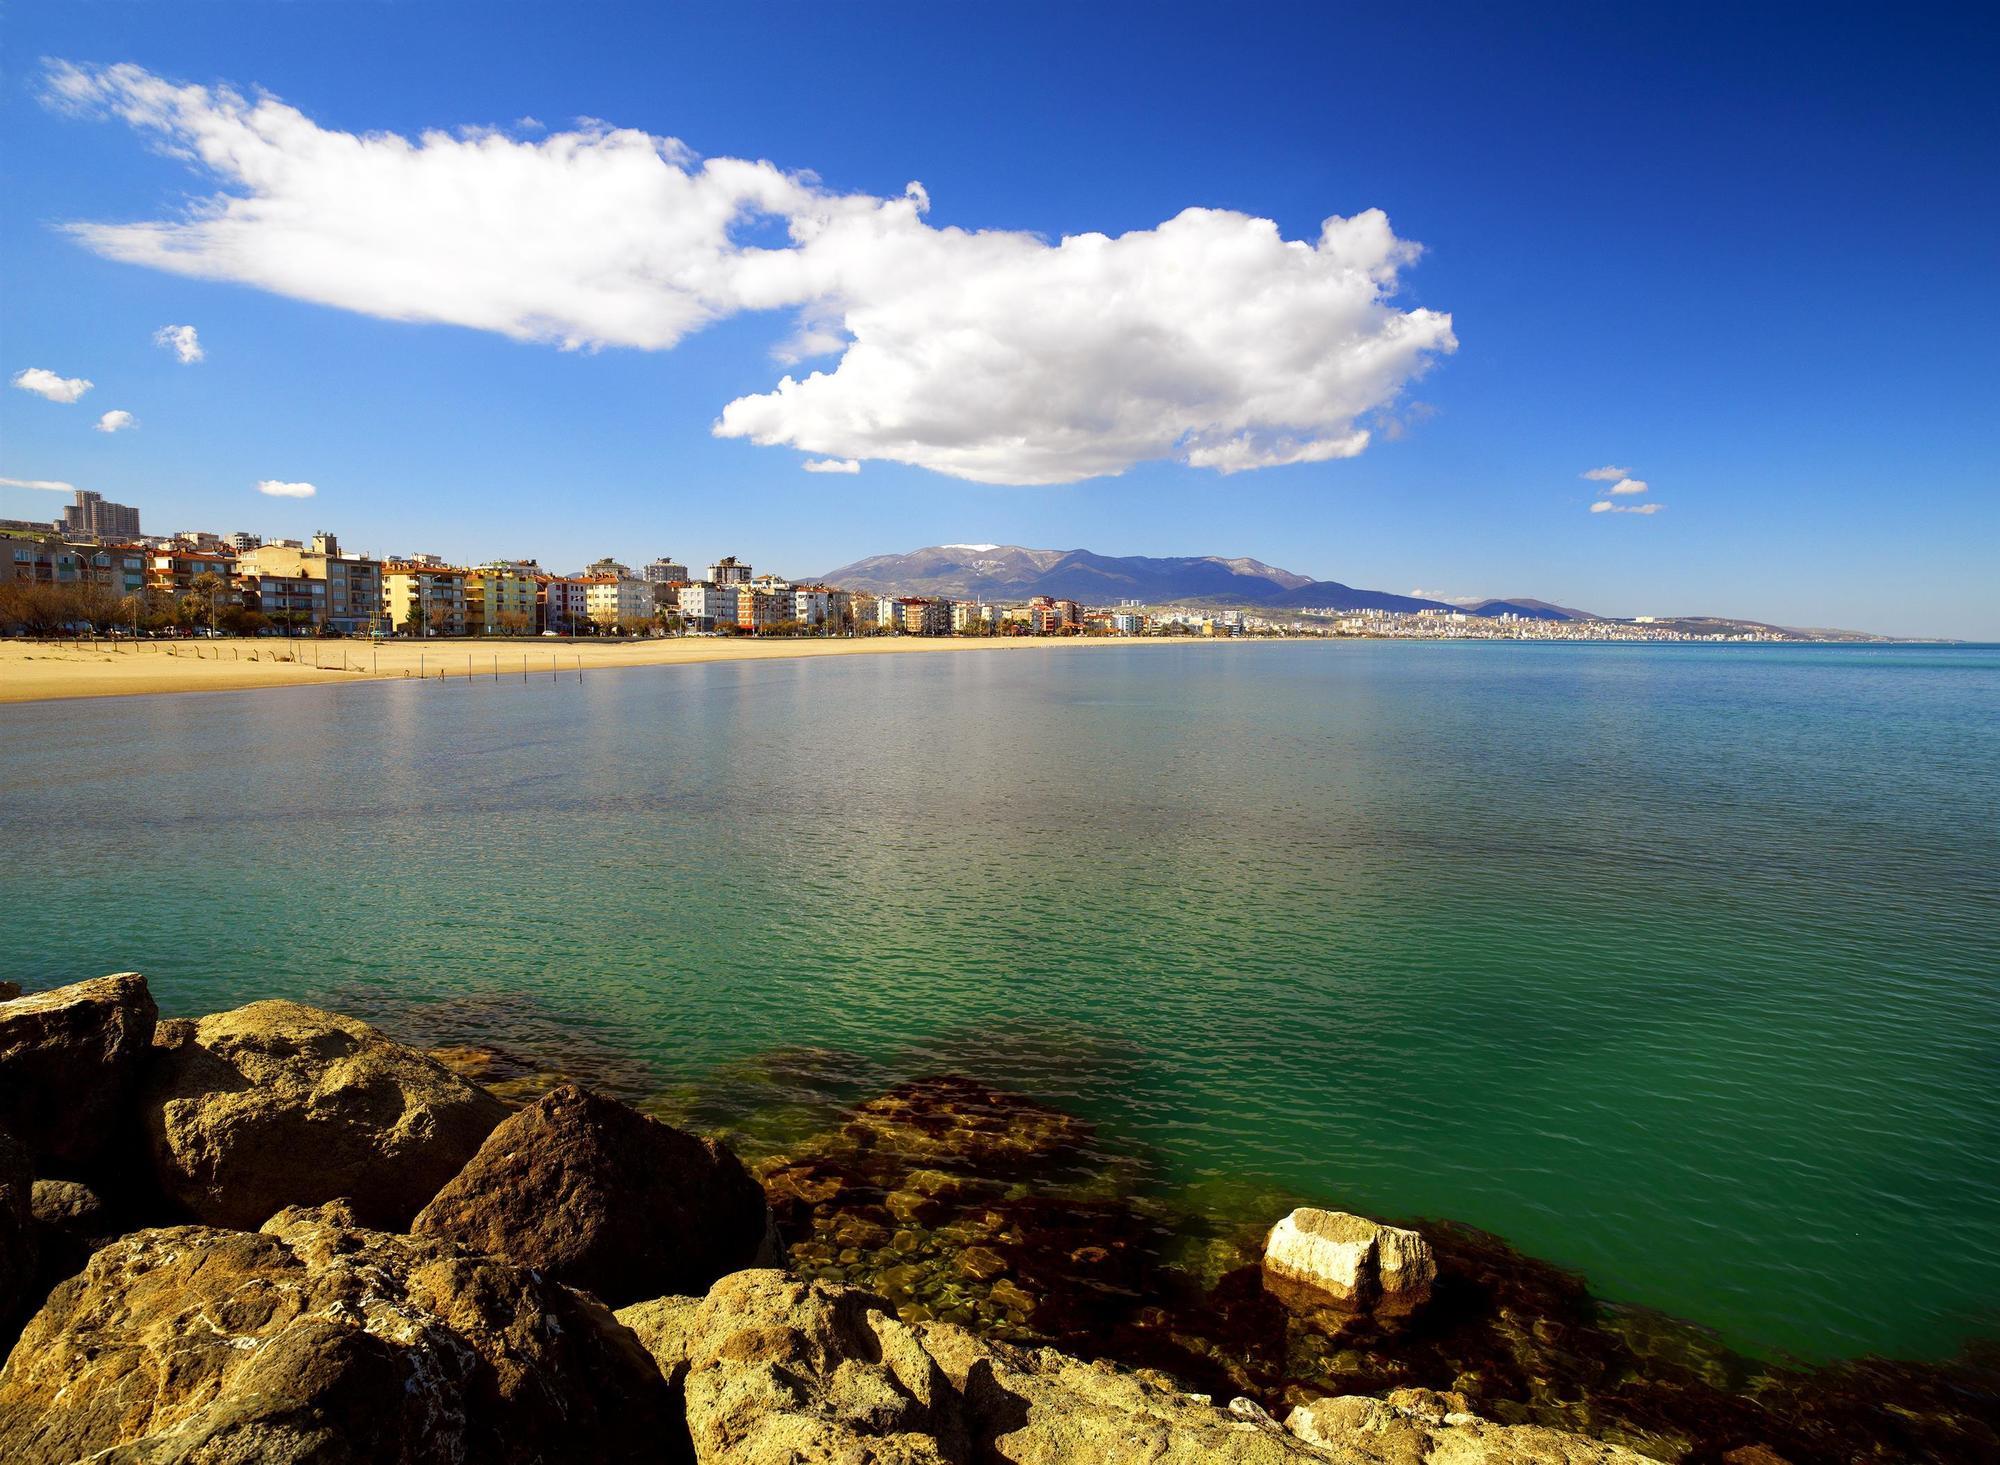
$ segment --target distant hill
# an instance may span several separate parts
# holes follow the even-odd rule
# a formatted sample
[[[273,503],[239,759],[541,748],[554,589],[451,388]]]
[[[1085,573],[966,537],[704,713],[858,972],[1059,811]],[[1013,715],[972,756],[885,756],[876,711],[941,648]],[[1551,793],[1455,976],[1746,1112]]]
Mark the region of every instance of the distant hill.
[[[1483,600],[1465,607],[1468,613],[1484,616],[1497,616],[1511,613],[1529,619],[1564,621],[1571,620],[1600,620],[1605,618],[1588,611],[1567,607],[1528,597],[1508,597]]]
[[[829,584],[881,594],[1006,600],[1045,595],[1104,605],[1130,599],[1152,604],[1193,601],[1219,604],[1412,611],[1429,608],[1454,609],[1444,602],[1351,587],[1338,582],[1319,581],[1248,558],[1107,556],[1080,549],[1064,551],[997,545],[943,545],[897,555],[874,556],[828,571],[819,578]]]

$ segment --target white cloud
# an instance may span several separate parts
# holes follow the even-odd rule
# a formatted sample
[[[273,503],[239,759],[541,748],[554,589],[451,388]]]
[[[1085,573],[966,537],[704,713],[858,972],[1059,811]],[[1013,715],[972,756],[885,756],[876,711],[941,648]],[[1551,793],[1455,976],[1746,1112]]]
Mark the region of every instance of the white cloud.
[[[158,344],[174,351],[182,364],[192,364],[204,360],[205,352],[199,342],[197,329],[192,325],[167,325],[156,332],[153,339]]]
[[[1633,471],[1627,467],[1603,466],[1583,472],[1580,476],[1587,480],[1611,482],[1626,477]]]
[[[1622,505],[1614,503],[1608,499],[1599,499],[1590,504],[1590,513],[1617,513],[1651,515],[1661,510],[1663,506],[1657,502],[1638,505]]]
[[[267,496],[301,499],[313,497],[317,491],[313,484],[302,482],[288,482],[276,480],[261,480],[256,485],[256,491]]]
[[[73,404],[92,388],[94,383],[87,379],[62,377],[51,371],[37,367],[20,370],[12,379],[12,384],[17,388],[37,394],[52,402]]]
[[[724,405],[714,432],[840,460],[892,459],[987,483],[1064,483],[1164,457],[1224,472],[1355,456],[1408,382],[1456,344],[1448,314],[1392,305],[1399,270],[1419,255],[1378,210],[1325,220],[1317,240],[1286,240],[1270,219],[1192,208],[1152,229],[1047,240],[1028,233],[931,227],[920,184],[893,198],[829,193],[812,177],[760,161],[699,157],[677,140],[592,122],[530,141],[492,130],[360,135],[327,130],[271,97],[169,83],[133,65],[86,69],[59,63],[48,74],[55,105],[112,114],[153,135],[223,189],[172,221],[70,226],[82,243],[111,258],[198,277],[225,279],[389,319],[450,323],[570,348],[666,348],[715,319],[745,311],[792,311],[793,328],[774,354],[789,362],[838,355],[833,366]]]
[[[1649,485],[1646,481],[1627,477],[1623,477],[1602,492],[1616,496],[1625,496],[1643,494],[1649,490]]]
[[[802,466],[805,472],[820,474],[856,474],[861,470],[857,460],[815,459],[804,462]]]
[[[45,480],[27,480],[5,477],[0,477],[0,487],[29,490],[40,490],[64,493],[72,493],[76,491],[74,485],[66,482]]]
[[[95,426],[96,431],[108,434],[138,427],[138,421],[131,412],[120,409],[108,411],[102,414]]]

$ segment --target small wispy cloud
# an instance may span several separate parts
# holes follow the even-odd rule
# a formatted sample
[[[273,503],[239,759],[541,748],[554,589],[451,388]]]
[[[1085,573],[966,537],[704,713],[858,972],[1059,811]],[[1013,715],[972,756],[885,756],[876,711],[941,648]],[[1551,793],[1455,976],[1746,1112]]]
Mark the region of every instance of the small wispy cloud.
[[[1586,480],[1611,482],[1627,477],[1633,471],[1628,468],[1608,465],[1585,471],[1580,476]]]
[[[316,485],[304,482],[289,482],[277,480],[261,480],[256,485],[256,491],[267,496],[300,499],[310,498],[316,495]]]
[[[1617,513],[1647,515],[1655,514],[1664,506],[1656,502],[1636,505],[1623,505],[1615,503],[1608,499],[1599,499],[1590,504],[1590,512],[1594,514],[1605,513]]]
[[[74,485],[67,482],[46,480],[26,480],[8,477],[0,477],[0,487],[29,490],[38,490],[72,494],[76,491]]]
[[[94,382],[81,378],[66,378],[44,368],[34,367],[17,372],[12,379],[12,385],[56,403],[73,404],[92,388]]]
[[[157,344],[174,351],[181,364],[193,364],[204,359],[205,353],[199,341],[197,329],[192,325],[167,325],[155,333],[154,339]]]
[[[129,411],[119,409],[107,411],[102,414],[95,426],[96,431],[108,434],[138,427],[138,419]]]
[[[803,463],[804,472],[826,474],[858,474],[860,470],[859,461],[851,459],[813,459]]]
[[[1646,481],[1624,476],[1603,492],[1616,496],[1625,496],[1643,494],[1648,491],[1649,485]]]

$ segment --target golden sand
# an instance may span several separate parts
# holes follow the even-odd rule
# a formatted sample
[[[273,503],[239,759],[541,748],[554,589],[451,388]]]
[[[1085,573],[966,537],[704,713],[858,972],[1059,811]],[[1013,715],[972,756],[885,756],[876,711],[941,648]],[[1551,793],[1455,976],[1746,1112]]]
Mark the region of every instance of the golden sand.
[[[395,641],[375,645],[364,640],[206,639],[55,644],[0,641],[0,703],[188,691],[218,691],[383,679],[551,677],[609,668],[741,660],[935,652],[1010,652],[1114,645],[1223,644],[1199,637],[1117,638],[1025,638],[873,637],[846,639],[770,639],[689,637],[628,641]]]

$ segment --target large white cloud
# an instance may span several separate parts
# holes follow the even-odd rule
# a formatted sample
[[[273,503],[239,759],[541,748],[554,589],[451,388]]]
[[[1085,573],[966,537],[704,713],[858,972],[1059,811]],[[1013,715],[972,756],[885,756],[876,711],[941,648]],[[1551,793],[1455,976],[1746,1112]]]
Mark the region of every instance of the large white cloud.
[[[528,140],[484,129],[406,137],[329,131],[272,98],[167,82],[131,65],[86,69],[58,63],[48,77],[57,104],[111,113],[148,132],[226,188],[179,220],[70,226],[86,245],[115,259],[258,287],[392,319],[448,322],[572,348],[666,348],[710,321],[748,309],[793,311],[795,327],[774,353],[788,362],[838,354],[835,364],[724,405],[714,431],[842,460],[889,459],[991,483],[1062,483],[1165,457],[1224,471],[1353,456],[1368,444],[1370,419],[1437,355],[1456,348],[1448,314],[1393,305],[1399,270],[1418,255],[1377,210],[1327,220],[1315,241],[1287,240],[1269,219],[1193,208],[1152,229],[1047,240],[1027,233],[931,227],[921,186],[895,198],[837,194],[768,162],[698,157],[677,140],[595,124]]]
[[[50,401],[65,404],[74,404],[95,385],[87,378],[65,378],[45,368],[31,367],[17,372],[11,380],[16,388],[36,394]]]

